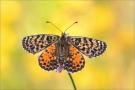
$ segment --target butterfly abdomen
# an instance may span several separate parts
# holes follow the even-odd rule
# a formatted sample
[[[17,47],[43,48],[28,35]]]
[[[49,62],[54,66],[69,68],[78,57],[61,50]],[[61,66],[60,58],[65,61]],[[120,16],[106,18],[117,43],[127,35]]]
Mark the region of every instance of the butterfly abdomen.
[[[65,55],[60,55],[59,58],[59,64],[62,65],[63,65],[65,59]]]

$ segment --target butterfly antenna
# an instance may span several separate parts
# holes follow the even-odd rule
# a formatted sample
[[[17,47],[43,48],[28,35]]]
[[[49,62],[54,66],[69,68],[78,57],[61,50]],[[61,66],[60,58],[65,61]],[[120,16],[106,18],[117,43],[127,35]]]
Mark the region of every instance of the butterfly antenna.
[[[61,30],[52,23],[48,21],[46,21],[46,23],[50,23],[51,24],[55,27],[62,32]]]
[[[68,29],[75,24],[79,22],[75,22],[67,28],[64,32],[65,33],[67,29]]]

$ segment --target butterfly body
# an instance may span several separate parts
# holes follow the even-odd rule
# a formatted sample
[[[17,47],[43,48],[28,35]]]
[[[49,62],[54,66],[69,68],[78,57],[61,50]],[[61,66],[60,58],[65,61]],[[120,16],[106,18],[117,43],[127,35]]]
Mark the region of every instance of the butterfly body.
[[[56,47],[57,45],[56,54],[57,58],[58,56],[58,61],[60,65],[63,65],[65,60],[66,60],[66,59],[68,55],[69,51],[68,38],[67,38],[65,33],[62,33],[62,34],[58,41]]]

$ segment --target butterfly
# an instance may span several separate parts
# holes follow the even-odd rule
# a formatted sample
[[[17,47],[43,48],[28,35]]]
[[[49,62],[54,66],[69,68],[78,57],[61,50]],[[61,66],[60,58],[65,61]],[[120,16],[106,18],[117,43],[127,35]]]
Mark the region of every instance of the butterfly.
[[[63,69],[73,73],[79,71],[83,69],[85,65],[85,60],[82,54],[83,54],[89,58],[93,58],[99,56],[104,53],[107,47],[107,45],[105,42],[95,39],[86,37],[78,36],[70,36],[64,32],[64,33],[62,32],[61,36],[50,34],[43,34],[28,36],[24,37],[22,41],[22,45],[25,50],[30,53],[35,54],[41,51],[43,51],[42,53],[38,58],[38,62],[40,67],[45,70],[48,71],[52,71],[56,69],[58,72],[62,72]],[[53,25],[51,22],[47,22],[50,23]],[[57,28],[56,25],[55,27]],[[77,23],[76,21],[75,23]]]

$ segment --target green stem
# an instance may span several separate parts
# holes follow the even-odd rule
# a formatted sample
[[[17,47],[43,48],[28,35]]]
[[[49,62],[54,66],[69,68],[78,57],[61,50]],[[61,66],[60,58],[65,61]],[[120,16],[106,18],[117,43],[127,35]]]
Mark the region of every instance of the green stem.
[[[73,79],[71,74],[69,72],[68,74],[71,80],[72,84],[74,88],[74,90],[77,90],[76,86]]]

